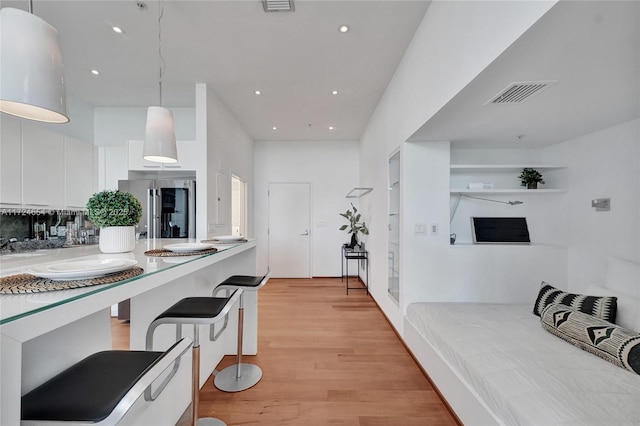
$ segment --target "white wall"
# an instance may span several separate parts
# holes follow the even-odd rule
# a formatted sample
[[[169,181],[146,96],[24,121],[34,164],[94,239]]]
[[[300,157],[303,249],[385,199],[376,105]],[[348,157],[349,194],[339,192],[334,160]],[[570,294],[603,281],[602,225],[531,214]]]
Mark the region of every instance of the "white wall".
[[[602,285],[605,281],[607,257],[612,255],[640,263],[640,120],[635,120],[552,146],[544,151],[547,161],[558,161],[568,164],[569,191],[566,195],[567,204],[569,259],[568,269],[569,289],[578,292],[583,290],[591,283]],[[591,206],[591,200],[598,198],[611,198],[611,212],[597,212]]]
[[[386,170],[389,154],[407,139],[545,13],[556,2],[495,2],[489,1],[447,2],[432,2],[424,18],[373,115],[364,133],[360,147],[361,174],[360,185],[382,188],[387,184]],[[363,213],[372,217],[368,248],[372,259],[387,259],[387,200],[386,191],[376,191],[362,201]],[[371,292],[393,325],[401,331],[403,310],[387,297],[387,261],[371,261]],[[440,206],[431,211],[428,206],[422,212],[423,216],[440,223],[448,223],[448,214],[443,214]],[[403,286],[422,286],[420,282],[405,282]],[[406,251],[412,251],[411,245],[404,245]]]
[[[312,276],[340,276],[340,246],[350,239],[344,231],[340,231],[339,227],[347,222],[338,214],[348,209],[352,200],[357,208],[359,199],[346,199],[345,195],[358,184],[359,167],[358,163],[359,147],[355,141],[319,142],[255,142],[255,209],[257,213],[255,220],[256,236],[258,240],[258,254],[259,270],[266,270],[268,261],[268,200],[267,191],[269,182],[311,182],[312,210],[311,214]],[[386,187],[376,187],[373,192],[380,192],[386,195]],[[370,226],[369,216],[365,213],[363,220]],[[360,200],[373,194],[369,193]]]
[[[206,147],[206,154],[202,157],[204,174],[202,178],[198,174],[197,199],[206,201],[206,203],[199,203],[196,232],[199,238],[210,238],[216,235],[231,235],[231,174],[235,175],[248,183],[247,192],[248,205],[247,210],[247,236],[252,237],[254,233],[253,176],[254,142],[238,121],[222,103],[213,91],[204,84],[196,84],[196,140],[198,145]]]

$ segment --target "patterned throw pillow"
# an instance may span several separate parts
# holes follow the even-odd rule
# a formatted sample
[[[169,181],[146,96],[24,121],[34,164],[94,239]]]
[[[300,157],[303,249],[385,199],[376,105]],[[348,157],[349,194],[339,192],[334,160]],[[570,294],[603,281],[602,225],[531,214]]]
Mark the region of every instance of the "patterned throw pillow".
[[[578,311],[567,306],[559,304],[551,304],[544,309],[541,316],[541,323],[543,328],[551,333],[584,350],[600,357],[618,366],[640,375],[640,334],[631,331],[606,321]]]
[[[569,306],[579,311],[610,322],[615,323],[617,307],[617,298],[604,296],[590,296],[575,294],[564,292],[548,284],[543,281],[533,308],[533,314],[540,316],[545,307],[551,304],[560,304]]]

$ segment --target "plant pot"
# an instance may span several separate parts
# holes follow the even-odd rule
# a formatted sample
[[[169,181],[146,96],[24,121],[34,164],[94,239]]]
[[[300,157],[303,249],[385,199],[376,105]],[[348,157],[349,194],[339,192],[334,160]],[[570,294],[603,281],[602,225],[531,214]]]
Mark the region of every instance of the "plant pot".
[[[104,253],[120,253],[132,251],[135,247],[136,240],[135,239],[135,230],[134,226],[113,226],[113,227],[100,228],[100,235],[99,244],[100,250]]]
[[[528,183],[527,186],[528,189],[537,189],[537,182],[531,182],[533,183]]]
[[[350,243],[347,244],[347,247],[353,249],[358,243],[356,236],[356,234],[352,233]]]

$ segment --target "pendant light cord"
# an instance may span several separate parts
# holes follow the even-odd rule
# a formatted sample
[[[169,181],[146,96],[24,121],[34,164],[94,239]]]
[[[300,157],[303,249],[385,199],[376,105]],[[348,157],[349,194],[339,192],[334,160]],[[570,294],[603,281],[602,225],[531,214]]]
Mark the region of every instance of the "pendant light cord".
[[[161,27],[161,21],[163,17],[164,11],[164,0],[162,0],[160,3],[158,22],[158,46],[159,68],[159,98],[160,102],[159,106],[163,107],[162,88],[162,80],[164,72],[165,65],[165,61],[162,52]]]
[[[29,13],[32,14],[33,14],[33,0],[29,0]]]

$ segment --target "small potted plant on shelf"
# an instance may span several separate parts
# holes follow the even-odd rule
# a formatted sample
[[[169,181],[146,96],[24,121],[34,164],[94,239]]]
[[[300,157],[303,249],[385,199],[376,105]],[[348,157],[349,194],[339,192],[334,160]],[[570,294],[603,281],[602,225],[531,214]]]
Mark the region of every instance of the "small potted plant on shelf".
[[[349,224],[342,225],[339,229],[342,230],[348,230],[348,234],[351,234],[351,239],[349,244],[348,242],[347,247],[354,248],[358,244],[358,240],[357,236],[358,232],[362,233],[364,235],[369,235],[369,232],[364,221],[360,223],[361,216],[358,212],[357,208],[351,203],[353,211],[349,209],[344,213],[339,213],[339,215],[345,218],[349,221]]]
[[[536,170],[532,168],[524,168],[519,177],[521,181],[521,186],[525,186],[529,189],[537,189],[537,184],[539,183],[544,184],[545,182],[543,178],[541,173]]]
[[[87,217],[96,226],[100,228],[100,250],[105,253],[119,253],[132,251],[135,246],[135,228],[142,216],[142,207],[140,202],[130,193],[118,191],[105,190],[94,194],[87,202]]]

